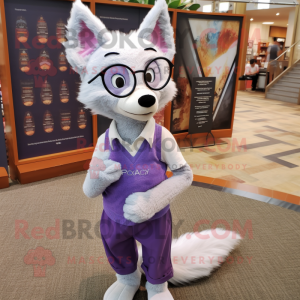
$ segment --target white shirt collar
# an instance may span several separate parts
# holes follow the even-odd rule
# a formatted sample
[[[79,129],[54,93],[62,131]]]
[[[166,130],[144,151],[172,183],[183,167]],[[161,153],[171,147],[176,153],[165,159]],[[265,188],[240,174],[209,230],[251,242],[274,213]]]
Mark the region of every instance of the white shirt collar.
[[[131,148],[133,145],[134,147],[135,142],[137,142],[144,139],[148,142],[151,148],[152,148],[155,130],[155,119],[152,117],[147,123],[140,135],[136,138],[132,145],[131,145],[122,139],[119,134],[117,128],[115,120],[112,121],[109,128],[109,139],[111,148],[113,149],[112,141],[117,138],[121,144]]]

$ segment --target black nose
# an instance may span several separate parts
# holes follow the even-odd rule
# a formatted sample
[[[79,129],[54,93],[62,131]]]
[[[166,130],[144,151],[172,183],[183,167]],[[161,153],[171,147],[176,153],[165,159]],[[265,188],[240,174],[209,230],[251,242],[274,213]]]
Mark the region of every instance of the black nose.
[[[143,95],[143,96],[139,98],[138,102],[140,106],[145,107],[150,107],[154,105],[156,101],[155,97],[151,95]]]

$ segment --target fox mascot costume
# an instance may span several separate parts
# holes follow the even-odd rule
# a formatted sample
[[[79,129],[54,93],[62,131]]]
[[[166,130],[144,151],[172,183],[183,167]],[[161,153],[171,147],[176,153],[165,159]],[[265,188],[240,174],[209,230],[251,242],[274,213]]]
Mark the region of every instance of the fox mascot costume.
[[[218,257],[226,257],[239,241],[240,235],[219,228],[215,231],[228,237],[220,239],[215,237],[213,230],[207,230],[200,233],[189,233],[172,242],[172,220],[169,205],[176,197],[191,185],[193,177],[192,171],[182,155],[172,134],[165,128],[156,124],[153,116],[175,97],[177,91],[176,86],[171,77],[175,47],[166,0],[158,0],[143,21],[139,29],[127,35],[120,32],[109,32],[101,21],[79,0],[75,0],[67,26],[68,34],[68,41],[64,43],[68,60],[73,69],[81,75],[81,85],[78,100],[95,114],[100,114],[113,120],[106,132],[99,137],[83,187],[84,194],[91,198],[103,195],[103,210],[100,225],[102,240],[108,260],[116,273],[117,280],[109,287],[104,296],[104,300],[131,300],[140,286],[141,272],[145,274],[147,280],[146,287],[149,300],[169,300],[173,299],[168,287],[168,281],[174,284],[182,284],[210,274],[213,269],[219,265]],[[203,257],[203,263],[191,263],[191,261],[172,263],[172,257],[187,257]],[[174,173],[170,179],[166,177],[167,166]],[[141,249],[137,249],[136,240],[141,243]]]

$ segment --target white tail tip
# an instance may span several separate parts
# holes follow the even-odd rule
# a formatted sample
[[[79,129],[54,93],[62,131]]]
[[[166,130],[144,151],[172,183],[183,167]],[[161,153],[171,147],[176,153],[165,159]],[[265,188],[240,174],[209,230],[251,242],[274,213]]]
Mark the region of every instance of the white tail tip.
[[[176,285],[187,283],[205,276],[209,276],[211,272],[221,264],[232,250],[237,246],[242,238],[240,235],[235,232],[225,230],[221,228],[216,228],[218,229],[206,230],[201,232],[191,233],[187,233],[172,241],[171,256],[174,273],[174,277],[168,281]],[[141,252],[141,248],[139,248],[139,261],[138,265],[140,268],[142,261]]]

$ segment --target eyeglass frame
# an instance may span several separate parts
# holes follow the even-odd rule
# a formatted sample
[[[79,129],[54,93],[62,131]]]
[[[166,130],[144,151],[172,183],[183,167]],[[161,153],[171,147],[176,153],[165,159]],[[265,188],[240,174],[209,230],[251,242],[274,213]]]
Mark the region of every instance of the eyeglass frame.
[[[130,67],[123,64],[116,64],[109,66],[102,71],[100,72],[90,80],[89,79],[88,84],[92,83],[92,82],[100,76],[101,76],[102,82],[105,88],[112,96],[120,98],[124,98],[127,97],[133,93],[136,87],[136,82],[137,82],[135,73],[140,73],[142,72],[144,74],[143,79],[144,77],[144,82],[149,89],[154,90],[160,90],[164,88],[169,82],[171,78],[172,74],[172,70],[174,66],[172,62],[166,58],[164,57],[158,57],[153,59],[146,65],[145,70],[141,70],[133,71]],[[132,89],[128,94],[121,96],[116,95],[112,93],[106,85],[104,78],[106,71],[113,67],[117,67],[115,66],[119,66],[127,68],[132,73],[134,80],[134,84]],[[170,73],[168,78],[166,82],[162,87],[155,89],[148,85],[146,78],[146,72],[150,64],[158,59],[162,59],[166,61],[169,65],[170,69]]]

